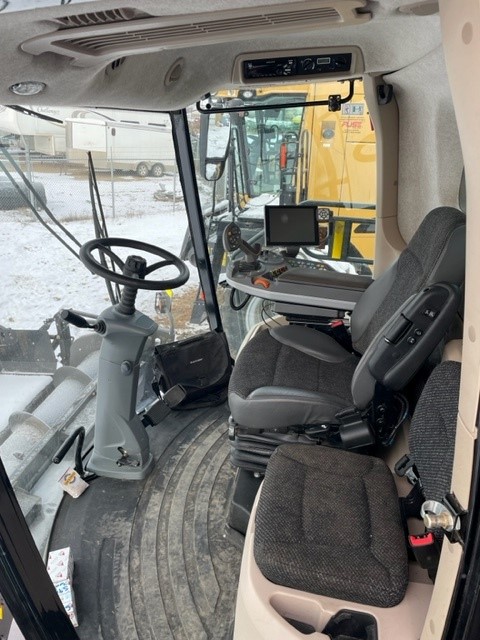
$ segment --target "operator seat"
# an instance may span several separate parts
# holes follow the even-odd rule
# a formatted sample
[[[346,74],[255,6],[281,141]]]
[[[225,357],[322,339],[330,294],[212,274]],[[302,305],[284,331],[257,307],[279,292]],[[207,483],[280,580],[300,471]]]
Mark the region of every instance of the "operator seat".
[[[350,352],[328,335],[312,328],[295,325],[280,326],[261,331],[249,341],[239,354],[230,380],[228,398],[233,424],[247,430],[270,430],[301,425],[335,424],[338,412],[352,407],[354,403],[351,389],[353,377],[361,358],[376,335],[396,311],[414,294],[433,283],[444,282],[462,286],[464,281],[465,261],[465,213],[453,207],[437,207],[426,216],[409,243],[392,266],[368,287],[357,303],[351,317],[351,335],[354,351]],[[363,376],[357,375],[356,385],[362,385]],[[373,398],[364,397],[365,405]]]

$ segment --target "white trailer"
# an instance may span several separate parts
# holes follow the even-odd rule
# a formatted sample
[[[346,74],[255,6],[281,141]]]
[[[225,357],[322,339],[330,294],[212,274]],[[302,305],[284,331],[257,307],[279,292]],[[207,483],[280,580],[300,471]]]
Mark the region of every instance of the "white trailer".
[[[63,124],[44,120],[4,107],[0,107],[0,131],[9,134],[17,135],[21,137],[20,144],[32,151],[51,156],[60,156],[65,154],[65,128]],[[71,115],[71,109],[52,108],[46,107],[36,107],[35,110],[39,113],[62,120],[67,115]]]
[[[69,162],[86,166],[87,162],[87,151],[91,151],[96,170],[134,171],[142,178],[149,174],[159,178],[166,172],[175,172],[175,156],[170,126],[165,122],[142,123],[113,120],[103,120],[87,118],[67,118],[65,122],[66,130],[66,157]]]
[[[65,156],[69,162],[83,166],[87,164],[86,151],[91,151],[95,162],[95,167],[100,170],[122,170],[135,171],[143,177],[149,174],[159,177],[166,171],[175,171],[175,157],[168,114],[159,114],[122,110],[75,108],[56,108],[36,106],[26,107],[40,114],[56,118],[63,122],[59,123],[44,120],[4,107],[0,107],[0,132],[9,133],[21,136],[21,143],[30,150],[49,156]]]

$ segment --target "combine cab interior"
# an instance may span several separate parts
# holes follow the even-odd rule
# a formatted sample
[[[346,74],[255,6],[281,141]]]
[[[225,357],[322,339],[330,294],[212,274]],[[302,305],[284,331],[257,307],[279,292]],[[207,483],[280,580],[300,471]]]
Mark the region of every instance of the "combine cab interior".
[[[480,312],[476,281],[480,267],[478,82],[480,16],[475,1],[347,0],[240,0],[234,6],[217,0],[181,2],[140,0],[127,6],[115,0],[40,0],[34,5],[13,1],[0,3],[0,242],[3,261],[0,333],[0,637],[9,640],[301,640],[472,640],[480,636],[479,459],[477,450]]]

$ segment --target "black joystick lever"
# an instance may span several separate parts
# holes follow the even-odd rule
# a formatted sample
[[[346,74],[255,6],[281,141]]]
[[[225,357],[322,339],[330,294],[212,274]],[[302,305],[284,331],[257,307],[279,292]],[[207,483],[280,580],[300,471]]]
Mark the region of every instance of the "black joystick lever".
[[[104,334],[106,329],[105,324],[103,320],[99,320],[95,322],[89,322],[87,319],[71,310],[64,309],[60,312],[60,316],[62,320],[77,327],[87,329],[92,329],[100,334]]]
[[[251,270],[260,268],[260,264],[257,259],[261,251],[261,245],[257,243],[253,246],[241,238],[241,228],[236,223],[232,222],[225,227],[223,234],[223,243],[225,251],[230,252],[239,249],[246,255],[247,260],[243,264],[244,266]]]

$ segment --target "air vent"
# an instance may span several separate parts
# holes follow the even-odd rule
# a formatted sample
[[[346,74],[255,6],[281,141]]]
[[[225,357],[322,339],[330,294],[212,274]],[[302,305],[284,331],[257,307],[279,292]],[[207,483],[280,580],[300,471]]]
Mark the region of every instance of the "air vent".
[[[114,71],[124,63],[126,59],[127,58],[123,57],[115,60],[109,65],[111,70]]]
[[[128,21],[138,19],[152,17],[146,13],[133,8],[124,8],[122,9],[115,9],[88,13],[68,16],[54,19],[54,21],[60,24],[63,29],[68,29],[96,25],[102,25]]]
[[[50,51],[72,58],[75,65],[82,66],[98,65],[123,56],[146,53],[160,50],[249,39],[261,35],[297,33],[320,28],[362,23],[370,20],[370,14],[357,12],[365,7],[367,0],[347,0],[337,1],[334,7],[331,0],[311,0],[306,2],[270,7],[256,7],[248,12],[236,9],[201,14],[143,18],[119,18],[120,14],[131,16],[132,9],[102,12],[73,16],[69,20],[108,14],[108,22],[94,23],[90,26],[64,26],[59,30],[27,41],[21,46],[24,51],[36,55]]]
[[[101,55],[120,45],[133,46],[146,44],[150,46],[157,46],[168,45],[171,41],[176,42],[179,38],[193,40],[199,37],[217,34],[245,31],[263,27],[267,28],[285,24],[290,25],[296,22],[300,22],[340,21],[341,17],[334,8],[311,10],[286,14],[258,15],[229,20],[229,19],[153,28],[142,30],[132,30],[93,37],[89,36],[64,40],[64,45]]]

